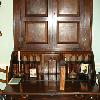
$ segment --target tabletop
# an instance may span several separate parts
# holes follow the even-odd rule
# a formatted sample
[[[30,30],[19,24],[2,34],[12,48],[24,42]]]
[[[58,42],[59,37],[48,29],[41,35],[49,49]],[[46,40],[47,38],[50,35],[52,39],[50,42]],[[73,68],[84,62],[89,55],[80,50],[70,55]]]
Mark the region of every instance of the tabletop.
[[[23,80],[17,85],[9,85],[8,83],[4,91],[3,90],[3,94],[9,94],[16,95],[20,94],[18,95],[22,94],[35,95],[65,95],[80,94],[100,94],[99,86],[94,82],[90,81],[76,80],[66,80],[65,83],[65,88],[62,92],[60,89],[59,81],[48,81],[40,80],[42,81],[32,79],[28,80]]]

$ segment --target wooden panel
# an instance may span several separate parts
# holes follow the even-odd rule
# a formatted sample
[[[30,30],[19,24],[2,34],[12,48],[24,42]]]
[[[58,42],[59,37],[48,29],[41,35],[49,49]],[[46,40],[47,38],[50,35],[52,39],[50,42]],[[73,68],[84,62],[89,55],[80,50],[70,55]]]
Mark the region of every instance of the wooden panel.
[[[79,15],[79,0],[58,0],[58,15],[62,15],[60,16],[65,15]]]
[[[19,7],[19,9],[14,9],[15,13],[14,14],[15,21],[16,19],[20,19],[16,22],[20,22],[16,25],[18,26],[13,28],[18,29],[15,33],[15,29],[14,31],[14,35],[18,36],[17,37],[17,39],[15,36],[15,41],[16,45],[15,50],[19,50],[17,49],[24,50],[31,50],[38,51],[36,50],[40,51],[49,50],[51,49],[51,42],[52,44],[51,36],[52,38],[51,30],[52,32],[51,25],[52,25],[51,20],[49,21],[49,18],[52,19],[49,17],[48,19],[48,15],[51,15],[51,11],[49,9],[48,11],[48,6],[50,9],[51,5],[50,2],[52,1],[50,0],[51,1],[45,0],[20,0],[20,2],[18,1],[19,2],[18,4],[16,0],[14,0],[14,4],[18,6],[16,7]],[[19,11],[18,15],[16,15],[17,10]],[[33,11],[32,13],[30,10],[31,9],[33,9]],[[40,8],[42,9],[44,10],[40,10]],[[33,5],[33,6],[31,5],[32,3]],[[34,12],[35,9],[36,12]],[[49,7],[48,5],[49,3]],[[31,8],[28,8],[29,7]]]
[[[59,54],[46,54],[42,55],[42,61],[43,71],[45,75],[44,76],[44,80],[59,80],[59,75],[57,75],[59,72],[59,62],[60,58]]]
[[[81,5],[81,19],[80,23],[81,21],[80,29],[81,33],[80,34],[80,44],[81,48],[85,51],[86,50],[92,50],[92,21],[93,19],[92,18],[93,14],[92,16],[93,12],[92,14],[93,10],[93,6],[92,8],[93,4],[92,5],[93,1],[94,0],[82,0],[80,7]]]
[[[90,0],[19,0],[21,1],[14,0],[14,6],[15,4],[14,11],[14,49],[16,50],[20,49],[23,50],[27,50],[50,51],[65,51],[82,50],[87,51],[91,50],[92,37],[91,32],[92,28],[92,1]],[[33,32],[33,30],[35,27],[35,32]]]
[[[26,31],[26,43],[47,43],[48,39],[48,34],[47,29],[48,25],[47,27],[47,22],[26,22],[26,29],[25,27]]]
[[[47,2],[48,4],[47,0],[26,0],[25,4],[26,6],[26,15],[29,16],[27,15],[32,16],[47,16],[47,9],[48,11],[47,6],[48,5]]]
[[[79,27],[78,23],[73,22],[75,23],[67,22],[58,22],[58,35],[59,33],[58,38],[58,43],[68,43],[66,44],[71,43],[78,43],[78,40],[79,36],[78,38],[79,30],[78,31]]]

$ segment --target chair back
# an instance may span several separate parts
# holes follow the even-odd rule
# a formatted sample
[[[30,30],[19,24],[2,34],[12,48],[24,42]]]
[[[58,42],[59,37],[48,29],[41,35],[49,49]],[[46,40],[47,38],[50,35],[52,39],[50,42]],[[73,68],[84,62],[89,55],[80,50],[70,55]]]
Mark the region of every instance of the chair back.
[[[8,66],[6,66],[6,69],[0,68],[0,73],[4,73],[3,74],[5,73],[6,74],[6,78],[4,79],[0,79],[0,82],[3,83],[8,83]]]

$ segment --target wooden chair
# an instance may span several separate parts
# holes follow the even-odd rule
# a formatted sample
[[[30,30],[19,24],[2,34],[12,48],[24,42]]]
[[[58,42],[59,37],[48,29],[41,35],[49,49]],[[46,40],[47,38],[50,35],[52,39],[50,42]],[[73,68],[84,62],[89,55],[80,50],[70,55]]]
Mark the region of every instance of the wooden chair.
[[[8,66],[6,66],[6,69],[0,68],[0,74],[1,72],[6,74],[6,78],[4,79],[0,79],[1,84],[2,83],[6,83],[7,85],[8,81]]]
[[[7,85],[8,81],[8,66],[6,66],[6,69],[0,68],[0,73],[2,73],[4,74],[5,72],[6,76],[5,74],[6,78],[4,79],[0,79],[1,84],[2,83],[6,83]],[[6,100],[6,95],[0,95],[0,100]],[[4,90],[0,89],[1,92]]]

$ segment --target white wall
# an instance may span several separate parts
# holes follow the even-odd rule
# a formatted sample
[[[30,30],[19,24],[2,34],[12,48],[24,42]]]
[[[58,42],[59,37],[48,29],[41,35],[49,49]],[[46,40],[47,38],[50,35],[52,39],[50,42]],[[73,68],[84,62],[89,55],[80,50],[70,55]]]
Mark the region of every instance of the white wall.
[[[100,0],[93,0],[93,26],[92,30],[93,28],[92,34],[93,32],[93,38],[92,36],[93,41],[92,42],[92,46],[94,54],[94,56],[96,67],[96,71],[98,72],[99,71],[100,73]]]
[[[2,32],[2,36],[0,36],[0,65],[3,64],[9,65],[10,63],[11,52],[13,51],[13,0],[0,0],[2,4],[1,3],[0,12],[0,31]]]
[[[0,0],[2,3],[2,4],[0,8],[0,29],[2,32],[3,33],[1,37],[0,38],[0,64],[8,64],[9,66],[10,61],[11,53],[13,50],[13,46],[14,48],[13,43],[13,0]],[[92,31],[93,35],[92,47],[93,49],[94,55],[96,66],[97,69],[100,70],[98,69],[100,65],[100,48],[99,44],[100,40],[100,0],[93,0],[93,33]]]

